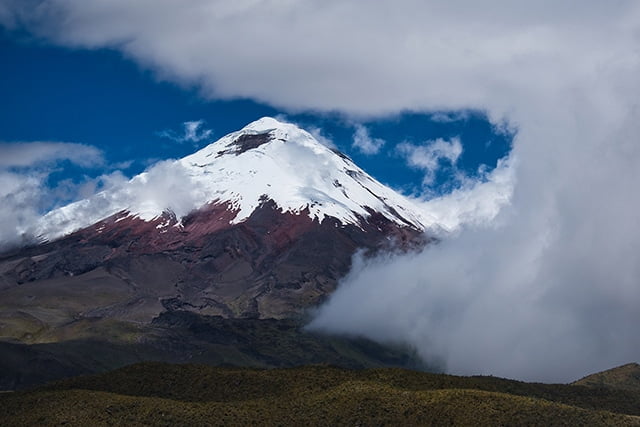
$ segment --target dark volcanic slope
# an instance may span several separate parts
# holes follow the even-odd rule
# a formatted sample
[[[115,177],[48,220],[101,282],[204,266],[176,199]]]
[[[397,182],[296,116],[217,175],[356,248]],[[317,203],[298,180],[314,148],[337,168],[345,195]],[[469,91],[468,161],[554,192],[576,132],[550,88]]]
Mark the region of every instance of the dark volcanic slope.
[[[141,361],[160,361],[174,363],[196,363],[267,368],[295,366],[318,363],[329,363],[336,366],[359,368],[388,366],[421,367],[416,358],[401,349],[388,348],[367,340],[336,337],[305,331],[302,323],[291,319],[227,319],[217,316],[204,316],[184,311],[173,311],[162,314],[149,325],[142,325],[98,319],[92,322],[79,322],[62,331],[73,338],[56,342],[31,344],[0,342],[0,390],[23,389],[50,381],[73,376],[103,372]]]
[[[359,247],[371,251],[396,244],[405,249],[425,243],[421,234],[414,229],[401,227],[375,213],[361,227],[344,225],[329,217],[320,223],[311,219],[303,212],[299,215],[283,213],[270,201],[265,201],[247,220],[238,224],[229,224],[233,214],[225,205],[211,205],[188,216],[178,228],[175,218],[169,215],[147,222],[122,213],[60,240],[0,258],[0,324],[32,323],[30,329],[91,317],[148,322],[165,310],[187,310],[209,315],[249,318],[283,318],[299,315],[305,308],[316,305],[335,288],[337,280],[349,270],[352,256]],[[8,325],[0,335],[11,336]]]
[[[0,423],[7,425],[42,424],[82,424],[243,425],[583,425],[639,425],[640,396],[636,393],[605,391],[593,394],[591,389],[578,386],[529,384],[490,377],[461,377],[427,374],[395,369],[353,371],[317,366],[292,369],[258,370],[207,367],[191,365],[138,364],[104,375],[69,380],[31,391],[0,395]]]
[[[243,223],[229,224],[234,213],[225,206],[213,204],[191,214],[177,228],[175,217],[168,214],[149,223],[122,213],[59,240],[6,255],[0,261],[0,389],[14,389],[74,375],[99,372],[146,360],[173,362],[197,361],[213,365],[228,363],[244,366],[274,367],[326,362],[353,367],[388,366],[411,366],[415,363],[402,352],[362,341],[317,336],[301,331],[303,311],[320,303],[336,286],[337,280],[349,270],[352,255],[361,247],[373,252],[382,248],[396,247],[406,250],[426,243],[422,234],[413,229],[400,227],[375,213],[360,227],[342,224],[331,218],[319,223],[302,214],[283,213],[267,200]]]

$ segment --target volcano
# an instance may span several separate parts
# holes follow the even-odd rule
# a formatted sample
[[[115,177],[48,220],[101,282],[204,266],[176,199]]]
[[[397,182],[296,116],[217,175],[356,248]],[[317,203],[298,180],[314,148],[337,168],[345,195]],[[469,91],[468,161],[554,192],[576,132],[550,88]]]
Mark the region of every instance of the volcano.
[[[250,320],[299,319],[311,308],[321,303],[336,287],[339,279],[348,272],[355,252],[363,251],[366,257],[381,250],[412,250],[432,241],[426,232],[435,222],[404,197],[374,179],[342,153],[317,141],[312,135],[294,125],[264,117],[182,159],[166,162],[131,179],[125,184],[48,213],[30,232],[38,243],[0,256],[0,338],[23,344],[48,344],[88,338],[112,336],[120,340],[130,332],[136,341],[149,336],[149,329],[183,322],[191,316],[215,316],[220,319]]]

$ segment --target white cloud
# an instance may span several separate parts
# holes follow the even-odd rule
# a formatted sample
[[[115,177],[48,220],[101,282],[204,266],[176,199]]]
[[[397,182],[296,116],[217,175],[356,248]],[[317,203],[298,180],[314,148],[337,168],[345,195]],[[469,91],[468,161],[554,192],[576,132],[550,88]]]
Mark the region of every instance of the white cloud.
[[[451,166],[455,168],[458,159],[462,153],[462,145],[458,137],[450,140],[438,139],[425,142],[424,145],[416,145],[406,142],[398,144],[396,148],[399,154],[406,158],[407,164],[411,167],[424,171],[425,175],[423,181],[424,186],[428,186],[434,183],[438,171],[441,167],[444,160]]]
[[[469,112],[465,110],[460,111],[436,112],[430,115],[430,120],[441,123],[450,123],[465,120],[469,118]]]
[[[640,358],[637,325],[640,321],[640,227],[638,223],[640,168],[640,111],[637,106],[640,98],[640,2],[629,0],[612,2],[555,0],[516,2],[509,0],[428,2],[416,0],[370,2],[365,6],[356,0],[260,1],[83,0],[3,1],[0,20],[9,27],[24,26],[34,33],[65,46],[116,49],[166,79],[200,87],[205,97],[250,98],[286,108],[345,112],[359,117],[407,111],[485,110],[496,126],[507,121],[517,128],[510,165],[514,195],[490,223],[479,221],[423,253],[357,266],[318,317],[318,324],[327,329],[362,334],[383,340],[399,339],[414,345],[424,356],[443,359],[451,372],[503,375],[532,379],[561,381]],[[465,211],[468,219],[485,204],[470,204]],[[462,198],[463,204],[476,194],[472,192]]]
[[[377,154],[385,143],[384,139],[376,138],[372,138],[369,134],[368,129],[364,126],[360,124],[355,124],[355,131],[353,135],[353,140],[352,147],[358,150],[364,154],[370,155]]]
[[[449,232],[460,232],[462,228],[467,227],[487,226],[491,224],[500,212],[502,208],[509,204],[514,189],[514,169],[507,159],[503,159],[498,162],[498,166],[482,181],[465,180],[463,185],[444,195],[426,200],[417,199],[413,201],[431,215],[439,225]],[[449,239],[452,236],[444,236]]]
[[[204,128],[205,120],[199,120],[195,121],[187,121],[183,123],[183,131],[181,135],[171,130],[164,130],[157,133],[158,136],[182,143],[186,142],[197,143],[203,140],[209,139],[213,134],[213,130]]]
[[[0,143],[0,250],[33,241],[33,235],[27,232],[45,211],[53,207],[59,200],[72,200],[92,194],[95,190],[108,187],[118,173],[91,178],[86,177],[79,182],[64,180],[51,187],[47,183],[48,176],[59,167],[60,162],[68,161],[84,168],[104,167],[105,163],[102,151],[94,147],[77,143],[41,141],[36,142]]]
[[[0,250],[19,244],[28,243],[31,239],[22,233],[24,227],[35,222],[39,216],[38,207],[44,195],[42,189],[42,176],[35,174],[30,176],[14,173],[4,170],[0,170]]]
[[[143,219],[149,220],[157,216],[159,212],[171,211],[180,219],[202,203],[204,191],[198,183],[193,180],[184,166],[179,161],[167,160],[154,164],[143,173],[129,179],[118,173],[102,177],[100,191],[96,193],[96,188],[86,197],[66,206],[51,211],[36,221],[32,221],[24,234],[44,237],[50,239],[59,237],[96,222],[126,209],[133,211]]]
[[[326,136],[323,129],[319,127],[315,126],[305,126],[304,129],[308,132],[319,142],[325,146],[333,149],[337,149],[337,147],[332,140],[330,136]]]
[[[83,167],[92,167],[102,165],[104,162],[103,154],[100,150],[94,147],[82,144],[62,142],[28,142],[0,143],[0,168],[18,167],[31,167],[38,165],[54,163],[64,159]]]
[[[5,0],[5,11],[0,17],[4,25],[15,28],[20,23],[35,33],[64,45],[90,48],[113,47],[145,66],[156,71],[161,78],[201,87],[205,96],[230,98],[247,97],[294,109],[338,110],[369,114],[394,113],[403,110],[453,110],[473,108],[486,109],[498,115],[508,114],[521,98],[516,94],[526,80],[529,92],[542,91],[562,86],[570,74],[578,85],[590,77],[596,64],[625,59],[634,39],[639,7],[634,0],[619,0],[614,6],[593,0],[583,2],[543,0],[530,5],[506,0],[491,0],[480,4],[465,0],[442,2],[411,0],[377,2],[364,8],[359,1],[325,1],[237,0],[232,5],[223,0],[141,0],[134,2],[123,0]],[[610,22],[618,25],[611,32]]]
[[[110,166],[114,169],[119,170],[125,170],[130,168],[134,165],[135,161],[133,160],[124,160],[126,161],[121,161],[113,164]]]

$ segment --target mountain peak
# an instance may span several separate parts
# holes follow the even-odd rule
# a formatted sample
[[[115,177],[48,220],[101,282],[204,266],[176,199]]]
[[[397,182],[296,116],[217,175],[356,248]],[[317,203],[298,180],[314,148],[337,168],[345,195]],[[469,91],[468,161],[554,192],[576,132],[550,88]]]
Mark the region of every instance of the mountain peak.
[[[231,223],[243,222],[259,207],[270,199],[281,212],[307,216],[320,222],[329,216],[344,224],[360,225],[375,213],[401,226],[421,231],[435,222],[407,199],[380,183],[352,162],[347,156],[341,155],[317,141],[311,134],[293,124],[282,122],[270,117],[263,117],[234,132],[223,137],[191,155],[179,160],[163,163],[133,178],[119,188],[111,189],[51,212],[43,218],[37,232],[49,240],[95,223],[122,211],[146,221],[154,220],[168,211],[175,213],[179,227],[183,217],[195,210],[211,204],[224,205],[233,213]]]
[[[326,148],[309,133],[294,124],[283,122],[271,117],[264,117],[246,125],[240,130],[229,134],[192,155],[187,157],[189,159],[217,157],[225,155],[239,155],[249,150],[255,149],[272,141],[289,142],[309,148],[314,148],[314,151],[319,152],[326,151]]]
[[[73,308],[64,308],[61,316],[74,315],[73,319],[55,322],[66,325],[77,320],[78,306],[88,318],[120,319],[148,323],[165,311],[192,311],[207,315],[248,318],[280,318],[299,315],[322,300],[336,287],[338,279],[349,271],[354,253],[361,248],[371,254],[390,248],[410,249],[424,246],[432,240],[423,231],[430,223],[410,201],[374,179],[350,160],[317,141],[313,136],[296,126],[264,118],[226,136],[185,158],[159,163],[122,184],[44,215],[32,235],[42,237],[41,244],[16,252],[14,258],[0,259],[0,289],[36,281],[35,287],[60,286],[60,295],[73,295]],[[35,316],[53,303],[39,299],[33,302]],[[86,292],[87,286],[97,286],[95,292]],[[107,296],[95,299],[96,292]]]
[[[240,134],[272,134],[275,139],[282,139],[286,140],[291,139],[301,139],[318,144],[320,144],[310,133],[292,123],[281,121],[272,117],[266,116],[250,123],[237,132],[232,133],[231,135]]]
[[[298,127],[292,124],[285,122],[280,121],[272,117],[266,116],[247,124],[241,131],[248,131],[267,132],[273,130],[279,129],[292,128],[299,129]]]
[[[227,136],[258,135],[269,134],[273,139],[285,141],[292,140],[304,141],[308,143],[316,144],[320,144],[311,134],[292,123],[284,122],[271,117],[263,117],[250,123],[237,132],[232,133]]]

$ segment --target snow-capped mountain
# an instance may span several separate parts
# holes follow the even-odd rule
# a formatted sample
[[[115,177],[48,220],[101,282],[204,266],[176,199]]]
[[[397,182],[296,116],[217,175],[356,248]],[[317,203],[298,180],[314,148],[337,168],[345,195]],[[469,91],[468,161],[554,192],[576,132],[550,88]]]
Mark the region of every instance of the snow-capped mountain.
[[[50,212],[42,220],[37,231],[42,237],[42,243],[0,256],[0,299],[20,309],[9,316],[31,316],[54,330],[58,325],[71,325],[83,319],[105,319],[146,324],[165,312],[187,311],[230,318],[286,318],[299,315],[324,300],[350,268],[353,255],[361,249],[367,254],[390,248],[406,250],[422,246],[432,240],[427,229],[433,222],[402,196],[375,180],[341,153],[323,145],[299,127],[265,117],[180,160],[162,162],[120,186],[102,192],[90,198]]]
[[[344,155],[320,143],[310,134],[294,125],[266,117],[249,124],[239,131],[229,134],[195,153],[177,161],[165,162],[135,177],[123,185],[53,211],[43,217],[34,233],[49,241],[90,225],[118,213],[120,218],[131,217],[152,221],[169,214],[177,220],[157,223],[158,228],[170,225],[181,228],[183,218],[196,209],[213,204],[226,206],[232,214],[224,216],[232,225],[245,221],[260,205],[271,200],[283,212],[306,215],[320,223],[328,217],[336,218],[343,225],[351,224],[359,226],[375,212],[397,225],[423,231],[434,223],[433,219],[413,205],[409,200],[375,180]]]

